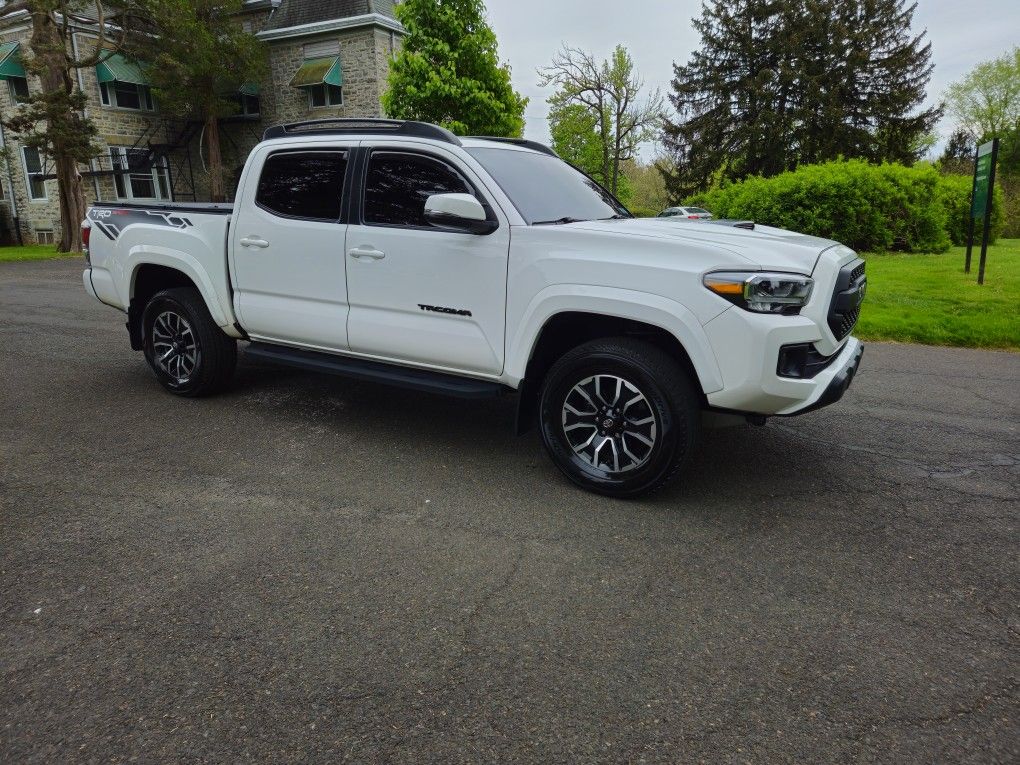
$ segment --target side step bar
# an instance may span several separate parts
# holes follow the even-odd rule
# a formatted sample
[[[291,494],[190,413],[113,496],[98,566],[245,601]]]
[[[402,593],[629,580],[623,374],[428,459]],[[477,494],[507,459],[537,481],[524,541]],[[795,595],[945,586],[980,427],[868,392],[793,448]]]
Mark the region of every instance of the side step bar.
[[[507,388],[497,383],[366,360],[263,343],[251,343],[245,351],[247,356],[263,361],[319,372],[417,390],[464,398],[487,398],[499,396]]]

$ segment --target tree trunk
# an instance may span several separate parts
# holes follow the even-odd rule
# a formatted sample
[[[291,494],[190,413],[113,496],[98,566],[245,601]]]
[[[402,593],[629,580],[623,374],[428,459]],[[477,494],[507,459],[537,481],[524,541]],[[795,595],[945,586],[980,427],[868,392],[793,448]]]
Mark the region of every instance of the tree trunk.
[[[61,227],[61,236],[58,248],[60,252],[82,252],[81,225],[86,213],[86,204],[82,179],[75,157],[65,148],[64,142],[58,139],[52,142],[52,159],[56,169]],[[32,14],[33,26],[31,45],[33,52],[43,65],[40,74],[41,83],[45,92],[62,91],[68,95],[73,92],[73,82],[67,66],[63,43],[55,20],[49,13],[36,11]],[[71,130],[81,121],[81,116],[75,112],[66,117]]]
[[[210,201],[215,202],[223,202],[225,198],[225,192],[223,174],[223,166],[221,153],[218,120],[215,114],[208,114],[205,120],[205,132],[208,155],[208,170],[210,178]]]
[[[76,161],[65,156],[58,156],[55,160],[58,185],[59,203],[62,232],[58,252],[81,252],[83,248],[81,233],[81,224],[87,213],[83,179],[78,169]]]

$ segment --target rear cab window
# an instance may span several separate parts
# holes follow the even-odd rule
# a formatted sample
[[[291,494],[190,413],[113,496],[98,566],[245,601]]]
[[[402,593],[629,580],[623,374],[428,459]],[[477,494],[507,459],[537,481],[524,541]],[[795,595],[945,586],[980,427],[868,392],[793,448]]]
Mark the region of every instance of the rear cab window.
[[[267,157],[261,171],[255,198],[256,205],[277,216],[322,221],[338,221],[341,215],[342,196],[348,161],[348,150],[337,148],[320,150],[314,149],[283,150],[274,152]]]

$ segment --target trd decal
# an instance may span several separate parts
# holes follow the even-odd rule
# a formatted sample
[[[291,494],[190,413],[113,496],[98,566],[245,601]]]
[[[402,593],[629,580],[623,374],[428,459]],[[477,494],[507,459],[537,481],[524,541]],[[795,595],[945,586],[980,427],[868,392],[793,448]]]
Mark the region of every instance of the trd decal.
[[[192,222],[187,218],[171,212],[130,209],[106,208],[94,208],[88,211],[88,217],[101,232],[111,240],[116,240],[127,226],[134,224],[144,223],[181,229],[193,226]]]
[[[436,306],[422,304],[418,304],[418,306],[422,311],[440,313],[460,316],[471,317],[473,312],[467,310]]]

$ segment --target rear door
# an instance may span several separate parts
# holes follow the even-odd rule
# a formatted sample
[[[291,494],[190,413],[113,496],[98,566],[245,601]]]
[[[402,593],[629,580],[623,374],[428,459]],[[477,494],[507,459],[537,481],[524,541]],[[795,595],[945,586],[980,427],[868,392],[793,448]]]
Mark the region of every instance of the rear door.
[[[348,323],[351,351],[379,358],[420,364],[456,371],[496,376],[503,371],[507,270],[510,228],[501,211],[487,200],[478,177],[453,154],[437,146],[418,148],[387,146],[385,141],[362,141],[364,155],[363,186],[358,203],[354,205],[346,245],[351,311]],[[499,224],[497,231],[482,235],[437,228],[425,222],[424,205],[430,194],[469,193],[479,198]]]
[[[236,215],[230,234],[235,311],[243,328],[252,338],[331,350],[348,350],[347,332],[348,302],[344,250],[347,226],[341,222],[347,171],[353,145],[264,146],[249,157],[253,167],[262,167],[257,176],[247,178],[235,205]]]

